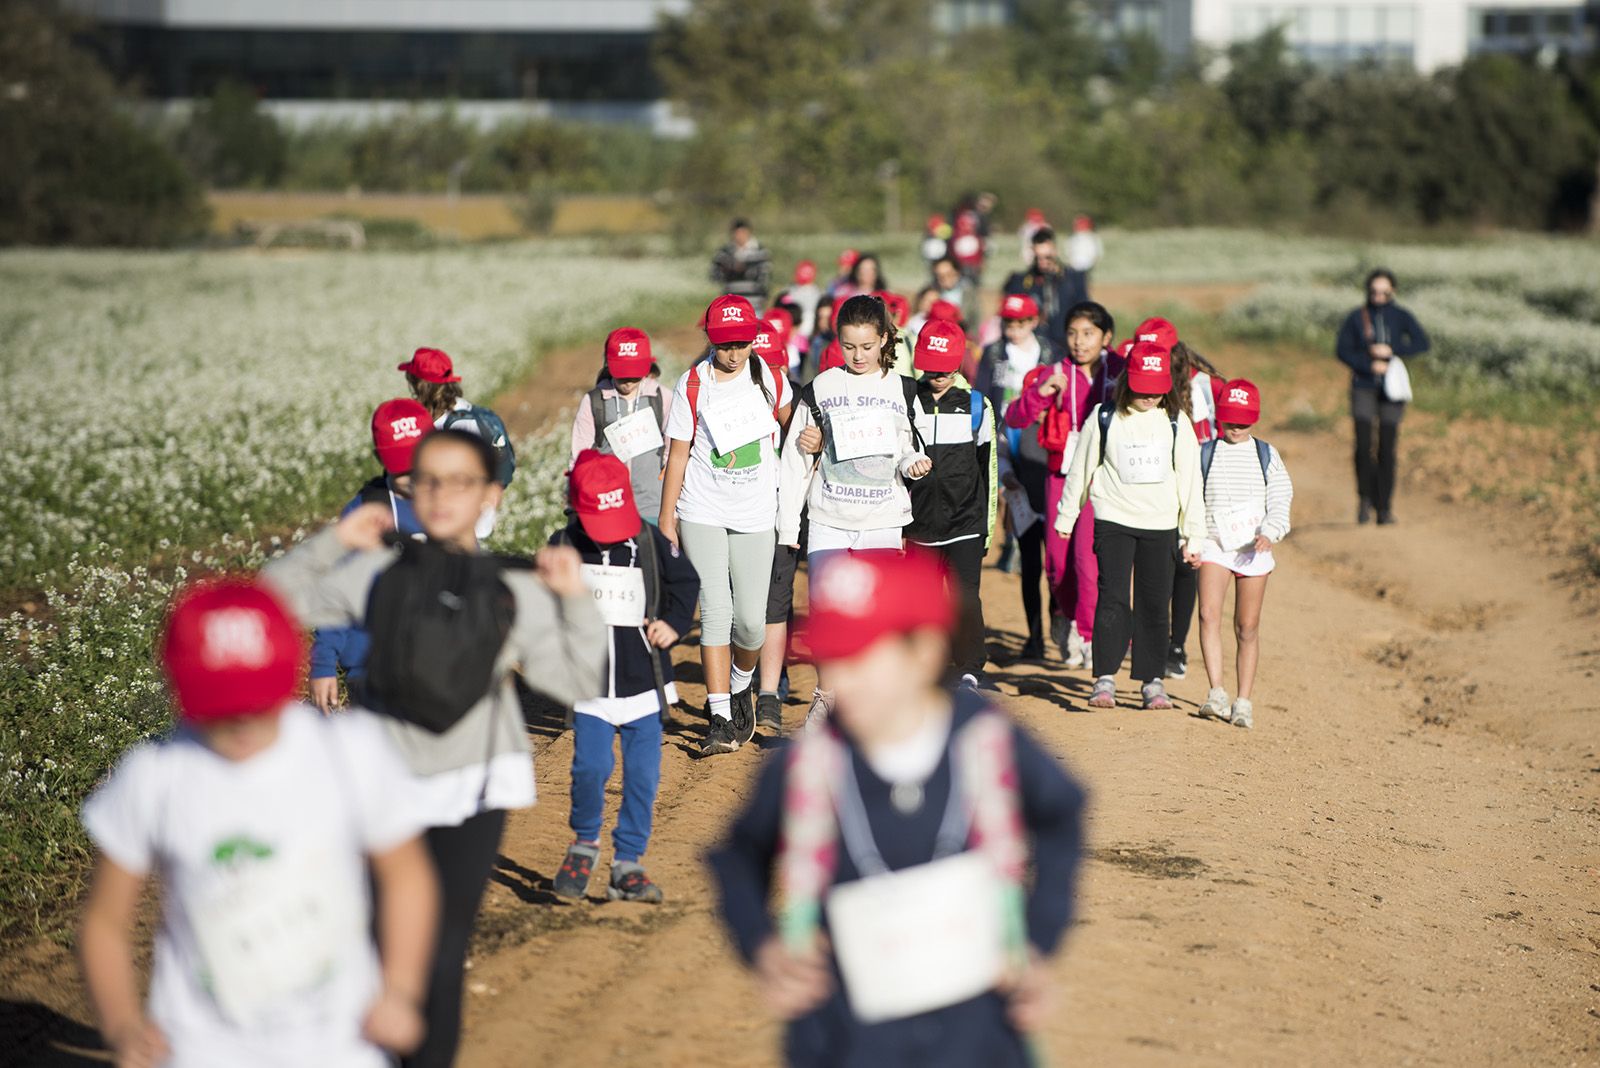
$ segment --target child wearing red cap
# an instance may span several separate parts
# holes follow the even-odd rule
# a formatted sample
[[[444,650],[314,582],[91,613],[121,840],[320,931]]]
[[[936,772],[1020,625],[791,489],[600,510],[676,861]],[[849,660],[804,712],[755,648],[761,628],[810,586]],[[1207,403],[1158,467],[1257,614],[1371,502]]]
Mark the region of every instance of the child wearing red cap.
[[[702,747],[703,756],[731,752],[751,740],[755,727],[753,679],[765,637],[767,603],[774,563],[780,436],[789,419],[791,397],[786,378],[775,373],[751,348],[762,327],[749,303],[736,295],[715,299],[706,312],[705,331],[713,352],[679,378],[667,426],[669,448],[659,520],[661,531],[687,554],[701,578],[701,658],[707,689],[708,732]]]
[[[824,561],[813,577],[804,641],[835,683],[838,701],[832,718],[807,730],[765,765],[748,806],[710,858],[726,925],[773,1011],[788,1021],[783,1054],[790,1065],[1022,1066],[1033,1063],[1025,1035],[1049,1018],[1046,965],[1070,922],[1081,847],[1083,792],[1033,740],[975,691],[941,689],[958,598],[937,555],[914,547],[906,553],[843,554]],[[776,923],[768,911],[777,883],[784,908]]]
[[[652,356],[650,339],[643,330],[625,327],[610,332],[604,346],[605,370],[577,408],[571,433],[571,455],[574,460],[589,448],[617,457],[630,468],[633,495],[641,514],[653,524],[659,511],[662,473],[667,452],[664,431],[672,397],[659,383],[660,370]]]
[[[858,255],[851,265],[847,279],[833,288],[830,293],[839,306],[854,296],[870,294],[888,289],[889,284],[883,271],[880,259],[876,253],[865,252]]]
[[[956,638],[953,664],[960,684],[975,688],[983,684],[987,656],[980,586],[983,561],[994,524],[998,486],[995,414],[982,393],[966,388],[958,371],[966,349],[966,337],[959,324],[933,319],[923,326],[915,345],[915,368],[922,374],[917,386],[914,417],[923,446],[933,465],[932,474],[910,484],[913,521],[904,530],[905,539],[942,554],[960,585],[963,616]]]
[[[1275,565],[1272,548],[1289,533],[1293,486],[1280,454],[1268,442],[1252,436],[1252,428],[1260,417],[1260,390],[1249,380],[1237,379],[1227,382],[1216,408],[1222,437],[1200,445],[1200,465],[1203,478],[1207,535],[1200,548],[1199,592],[1202,652],[1210,689],[1198,714],[1248,728],[1253,725],[1252,691],[1259,657],[1259,627],[1267,580]],[[1234,581],[1238,696],[1230,705],[1224,683],[1221,618],[1230,577]]]
[[[794,324],[795,333],[800,340],[809,342],[816,315],[817,304],[823,295],[822,289],[816,284],[817,268],[814,260],[800,260],[795,267],[792,284],[783,292],[775,303],[790,303],[797,307]]]
[[[414,785],[375,717],[361,711],[329,720],[292,699],[305,662],[300,630],[270,591],[250,581],[223,580],[190,588],[177,596],[159,650],[179,723],[171,736],[132,748],[85,804],[81,818],[98,854],[78,941],[88,991],[106,1041],[119,1065],[318,1064],[378,1068],[417,1048],[424,1026],[420,1010],[432,950],[439,886],[419,835],[425,822],[411,801]],[[161,881],[161,907],[147,1007],[140,1004],[133,946],[141,889],[152,875]]]
[[[825,290],[825,295],[841,304],[846,298],[840,295],[841,288],[851,282],[855,265],[861,257],[861,253],[853,248],[847,248],[841,251],[837,259],[837,274],[829,283]]]
[[[1115,673],[1127,650],[1132,631],[1132,677],[1142,683],[1142,705],[1149,710],[1173,707],[1162,683],[1174,566],[1197,566],[1205,525],[1198,445],[1175,388],[1169,351],[1156,341],[1141,341],[1132,346],[1113,406],[1097,405],[1076,444],[1055,522],[1058,533],[1070,534],[1086,500],[1094,506],[1094,546],[1098,564],[1098,588],[1092,647],[1092,669],[1096,678],[1090,708],[1116,707]]]
[[[516,470],[515,451],[503,421],[494,411],[465,400],[460,376],[455,373],[451,357],[440,349],[418,348],[410,360],[397,366],[406,374],[413,396],[429,410],[437,429],[456,429],[478,436],[494,449],[496,459],[495,479],[503,489],[509,487]],[[480,540],[488,537],[494,528],[495,511],[491,508],[478,520],[477,535]]]
[[[1179,399],[1189,416],[1201,445],[1217,437],[1216,409],[1225,381],[1207,359],[1180,339],[1172,347],[1173,375]],[[1187,674],[1187,640],[1194,615],[1198,591],[1198,572],[1188,568],[1178,568],[1175,573],[1171,609],[1171,625],[1165,674],[1167,678],[1184,679]]]
[[[571,516],[566,526],[552,535],[549,543],[572,545],[583,559],[583,575],[608,626],[608,669],[603,694],[574,704],[570,823],[574,838],[553,881],[556,895],[580,899],[585,893],[598,856],[606,788],[613,769],[613,745],[619,738],[622,755],[622,799],[614,834],[607,898],[659,903],[663,892],[647,877],[641,862],[648,843],[660,774],[663,712],[677,699],[668,651],[690,627],[700,583],[693,566],[659,530],[643,522],[633,500],[629,472],[618,458],[587,449],[575,462],[568,481]]]
[[[799,548],[802,511],[808,510],[807,561],[814,565],[826,556],[854,551],[901,548],[904,527],[913,519],[907,483],[928,474],[932,464],[918,441],[913,419],[916,382],[893,372],[896,329],[883,301],[868,295],[846,300],[837,318],[843,366],[822,372],[804,388],[783,448],[777,523],[778,544]],[[830,699],[821,675],[808,718],[825,715]],[[804,431],[813,426],[822,431],[821,453],[815,456],[806,446]]]

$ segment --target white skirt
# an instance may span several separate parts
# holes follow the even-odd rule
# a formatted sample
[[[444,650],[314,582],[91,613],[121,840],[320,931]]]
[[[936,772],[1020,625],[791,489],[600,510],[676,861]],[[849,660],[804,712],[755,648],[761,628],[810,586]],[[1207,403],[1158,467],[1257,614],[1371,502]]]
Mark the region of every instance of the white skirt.
[[[1270,574],[1275,569],[1275,560],[1270,549],[1260,552],[1249,549],[1237,552],[1225,551],[1215,539],[1209,537],[1200,542],[1200,554],[1202,563],[1214,564],[1226,568],[1242,578]]]

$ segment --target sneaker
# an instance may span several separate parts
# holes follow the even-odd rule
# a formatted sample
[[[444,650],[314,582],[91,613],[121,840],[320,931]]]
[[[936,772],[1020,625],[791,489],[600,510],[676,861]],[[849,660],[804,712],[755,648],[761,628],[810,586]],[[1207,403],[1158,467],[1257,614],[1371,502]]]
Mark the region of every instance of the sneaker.
[[[1065,659],[1065,666],[1071,669],[1092,668],[1092,645],[1080,636],[1075,620],[1068,623],[1067,648]]]
[[[1043,660],[1045,655],[1044,640],[1039,636],[1035,635],[1030,637],[1022,647],[1019,658],[1023,660]]]
[[[1226,722],[1231,721],[1232,713],[1226,691],[1221,688],[1210,688],[1206,701],[1199,708],[1197,713],[1201,718],[1216,719]]]
[[[1164,677],[1179,680],[1185,679],[1187,672],[1187,657],[1185,649],[1181,646],[1175,646],[1170,647],[1167,657]]]
[[[737,740],[732,719],[710,714],[706,737],[701,748],[701,756],[735,752],[742,744]]]
[[[1070,651],[1070,629],[1071,623],[1064,616],[1051,616],[1051,641],[1057,648],[1060,656],[1064,661],[1068,658]]]
[[[553,890],[556,895],[571,899],[581,899],[585,895],[599,851],[599,845],[575,841],[569,848],[553,880]]]
[[[759,694],[756,699],[755,710],[756,726],[768,729],[775,733],[781,733],[782,729],[781,708],[781,698],[775,694]]]
[[[755,692],[753,686],[731,695],[730,708],[734,736],[739,746],[750,742],[754,735],[756,724],[754,707],[755,703]]]
[[[1162,680],[1154,680],[1144,684],[1141,691],[1142,695],[1142,707],[1147,710],[1170,710],[1173,706],[1171,698],[1166,694]]]
[[[956,689],[977,692],[980,688],[980,682],[977,676],[972,673],[966,673],[961,676]]]
[[[650,880],[642,868],[635,864],[620,872],[614,864],[607,889],[607,899],[615,901],[629,901],[649,903],[662,903],[664,896],[660,888]]]
[[[1398,522],[1397,518],[1392,511],[1379,511],[1377,518],[1377,525],[1394,525]]]
[[[1235,726],[1250,729],[1253,724],[1253,705],[1250,700],[1242,697],[1237,699],[1233,702],[1231,721]]]
[[[805,726],[809,727],[814,724],[826,722],[831,712],[831,697],[818,690],[816,690],[805,720]]]
[[[1373,517],[1373,509],[1371,503],[1365,499],[1361,499],[1358,509],[1357,524],[1364,525],[1371,522]]]
[[[1087,703],[1089,708],[1108,709],[1116,707],[1116,687],[1114,677],[1110,676],[1102,676],[1096,680],[1092,693]]]

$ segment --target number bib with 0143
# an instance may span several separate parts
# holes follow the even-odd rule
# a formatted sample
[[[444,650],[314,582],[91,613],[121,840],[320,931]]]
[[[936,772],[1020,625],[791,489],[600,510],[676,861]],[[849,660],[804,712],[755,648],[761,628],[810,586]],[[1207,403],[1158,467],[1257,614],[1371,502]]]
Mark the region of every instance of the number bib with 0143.
[[[842,461],[869,456],[893,456],[897,445],[893,418],[885,412],[871,411],[834,412],[828,417],[835,458]]]
[[[1234,508],[1219,512],[1214,515],[1218,533],[1220,546],[1226,551],[1244,551],[1252,546],[1265,517],[1260,512],[1249,508]]]
[[[581,570],[583,579],[605,624],[609,626],[636,628],[644,625],[646,604],[643,571],[639,568],[605,565],[583,564]],[[640,535],[648,536],[648,530]]]
[[[239,1025],[257,1024],[275,1007],[326,982],[358,952],[366,936],[360,891],[338,876],[338,862],[330,855],[304,852],[257,859],[192,912],[192,924],[211,989],[223,1014]]]
[[[961,1003],[995,988],[1006,965],[1002,884],[989,858],[973,850],[939,860],[838,885],[828,894],[827,909],[830,936],[852,1010],[866,1024],[895,1020]]]
[[[660,449],[664,442],[653,411],[645,407],[605,427],[604,435],[614,455],[625,464],[638,456]]]
[[[1167,443],[1147,442],[1122,442],[1118,444],[1116,466],[1118,476],[1124,484],[1153,484],[1163,482],[1170,472],[1170,449]]]
[[[778,430],[778,425],[770,409],[752,402],[703,407],[700,414],[709,431],[716,450],[725,455],[751,443],[770,436]]]

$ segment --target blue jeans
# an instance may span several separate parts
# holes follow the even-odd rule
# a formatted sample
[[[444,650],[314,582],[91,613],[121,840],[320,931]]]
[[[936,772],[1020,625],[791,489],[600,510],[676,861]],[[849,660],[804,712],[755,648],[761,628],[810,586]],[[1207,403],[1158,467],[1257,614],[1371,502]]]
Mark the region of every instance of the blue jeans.
[[[614,859],[638,862],[644,854],[652,828],[653,810],[660,779],[662,724],[658,712],[617,727],[595,716],[579,713],[574,716],[574,752],[571,773],[571,803],[570,826],[578,840],[598,842],[602,825],[606,785],[614,769],[613,738],[620,732],[623,770],[622,800],[613,839]]]

